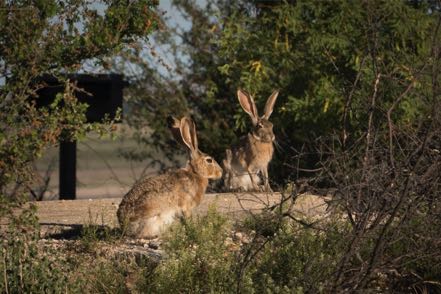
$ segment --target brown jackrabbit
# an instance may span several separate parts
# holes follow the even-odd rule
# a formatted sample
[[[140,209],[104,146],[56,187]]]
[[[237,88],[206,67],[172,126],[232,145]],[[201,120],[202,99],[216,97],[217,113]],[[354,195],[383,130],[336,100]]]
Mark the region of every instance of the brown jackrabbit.
[[[265,191],[271,191],[268,178],[268,165],[272,158],[274,149],[273,144],[275,137],[273,130],[273,124],[268,120],[272,112],[278,95],[278,91],[274,91],[268,99],[266,103],[263,116],[259,117],[255,103],[251,95],[239,89],[237,93],[240,104],[245,112],[251,117],[253,127],[248,134],[240,139],[239,143],[231,148],[226,150],[226,157],[223,161],[224,175],[224,185],[226,190],[261,191],[259,186],[260,180],[258,173],[261,172],[264,180],[264,187]]]
[[[145,179],[137,183],[124,197],[118,208],[117,214],[120,225],[125,231],[127,235],[138,238],[152,238],[158,236],[162,229],[172,222],[176,217],[191,215],[192,209],[201,203],[208,183],[208,179],[218,179],[222,177],[222,169],[214,159],[210,156],[201,152],[198,147],[195,124],[189,117],[184,117],[180,120],[176,119],[172,119],[172,125],[169,120],[169,126],[176,140],[188,148],[190,158],[185,168],[177,169],[169,171],[161,175]]]

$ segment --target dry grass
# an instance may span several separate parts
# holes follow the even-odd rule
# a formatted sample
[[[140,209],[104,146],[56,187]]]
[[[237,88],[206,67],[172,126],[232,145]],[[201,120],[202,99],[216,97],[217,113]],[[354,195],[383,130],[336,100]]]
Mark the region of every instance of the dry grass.
[[[117,138],[113,140],[109,138],[99,138],[96,134],[90,133],[86,139],[77,143],[77,199],[122,197],[139,178],[157,173],[159,170],[158,166],[149,166],[150,160],[139,161],[128,160],[121,155],[122,151],[134,150],[139,147],[133,138],[129,137],[127,129],[121,128],[117,134]],[[58,198],[58,188],[59,170],[58,166],[59,156],[59,152],[58,147],[52,147],[47,150],[39,160],[35,164],[36,169],[41,179],[37,182],[36,186],[41,185],[48,170],[48,174],[50,178],[48,188],[44,195],[44,199],[51,200]],[[152,151],[158,159],[162,155]]]

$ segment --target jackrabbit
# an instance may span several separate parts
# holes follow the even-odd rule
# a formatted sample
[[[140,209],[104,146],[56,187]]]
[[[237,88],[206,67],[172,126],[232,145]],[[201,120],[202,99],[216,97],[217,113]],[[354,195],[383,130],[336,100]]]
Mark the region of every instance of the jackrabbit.
[[[174,118],[169,122],[169,126],[176,140],[187,147],[189,152],[189,160],[186,167],[169,171],[164,174],[145,179],[136,184],[124,197],[118,208],[117,214],[120,225],[125,231],[127,235],[138,238],[151,238],[155,237],[169,224],[177,217],[184,216],[190,216],[193,208],[199,205],[203,198],[209,179],[218,179],[222,177],[222,169],[214,159],[210,156],[201,152],[198,148],[198,144],[195,125],[193,121],[186,116],[179,120]]]
[[[253,97],[239,88],[237,94],[240,104],[243,109],[251,118],[253,126],[249,133],[240,139],[239,143],[231,148],[226,150],[226,156],[223,161],[224,175],[224,185],[226,190],[260,191],[260,179],[258,173],[261,172],[264,182],[264,190],[270,192],[271,188],[269,184],[268,175],[268,165],[272,158],[274,150],[273,143],[275,136],[273,132],[273,124],[268,120],[273,111],[274,105],[278,95],[278,91],[274,91],[267,100],[264,110],[264,115],[259,117],[258,112]]]

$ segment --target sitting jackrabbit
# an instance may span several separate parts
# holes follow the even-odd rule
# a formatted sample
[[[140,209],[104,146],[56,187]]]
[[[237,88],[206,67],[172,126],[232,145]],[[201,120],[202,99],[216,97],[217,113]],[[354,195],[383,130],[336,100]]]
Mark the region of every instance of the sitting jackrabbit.
[[[272,158],[274,150],[273,143],[275,136],[273,132],[273,124],[268,120],[271,114],[279,92],[275,90],[267,100],[264,111],[264,115],[259,117],[255,103],[251,95],[239,89],[237,94],[240,104],[245,112],[251,117],[253,126],[247,135],[241,138],[238,144],[226,150],[226,156],[223,161],[225,190],[232,191],[260,191],[260,179],[258,173],[261,172],[264,182],[264,190],[270,192],[271,188],[269,184],[268,173],[268,165]]]
[[[209,179],[218,179],[222,177],[222,169],[214,159],[210,156],[201,152],[198,147],[195,124],[188,116],[181,119],[174,119],[170,127],[175,139],[187,147],[189,152],[189,160],[186,167],[169,171],[164,174],[153,177],[147,178],[137,183],[124,197],[118,208],[117,214],[119,222],[121,226],[129,236],[140,238],[151,238],[155,237],[169,224],[177,217],[191,215],[192,209],[200,204],[204,196]]]

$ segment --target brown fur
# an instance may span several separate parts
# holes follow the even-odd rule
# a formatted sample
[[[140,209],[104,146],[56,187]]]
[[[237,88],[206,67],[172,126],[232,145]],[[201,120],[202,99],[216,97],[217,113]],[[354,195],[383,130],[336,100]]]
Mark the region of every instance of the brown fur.
[[[134,237],[143,238],[149,238],[157,236],[174,218],[181,216],[187,216],[191,215],[192,209],[200,204],[205,193],[209,179],[219,179],[222,175],[222,170],[215,160],[197,149],[197,143],[196,130],[193,122],[189,118],[183,117],[178,125],[182,138],[181,144],[188,146],[190,158],[186,168],[168,171],[167,173],[154,177],[144,179],[136,184],[124,197],[118,209],[117,214],[120,225],[125,229],[127,234]]]
[[[121,203],[120,208],[117,213],[120,220],[125,215],[129,216],[127,220],[132,221],[142,217],[150,217],[161,213],[163,206],[169,206],[173,203],[176,203],[182,213],[187,214],[193,208],[201,203],[205,190],[208,184],[208,179],[199,176],[184,169],[179,170],[173,170],[158,176],[144,179],[137,184],[126,194]]]
[[[226,150],[226,156],[223,162],[224,174],[224,182],[227,190],[248,190],[260,191],[258,173],[261,172],[264,179],[264,190],[271,191],[268,178],[268,165],[272,158],[274,151],[273,142],[275,138],[272,123],[268,120],[273,110],[274,104],[278,94],[276,90],[268,99],[265,106],[264,116],[259,117],[257,111],[253,98],[247,93],[238,89],[238,98],[241,105],[245,112],[249,114],[253,123],[253,127],[248,134],[240,139],[239,143],[231,148]]]

